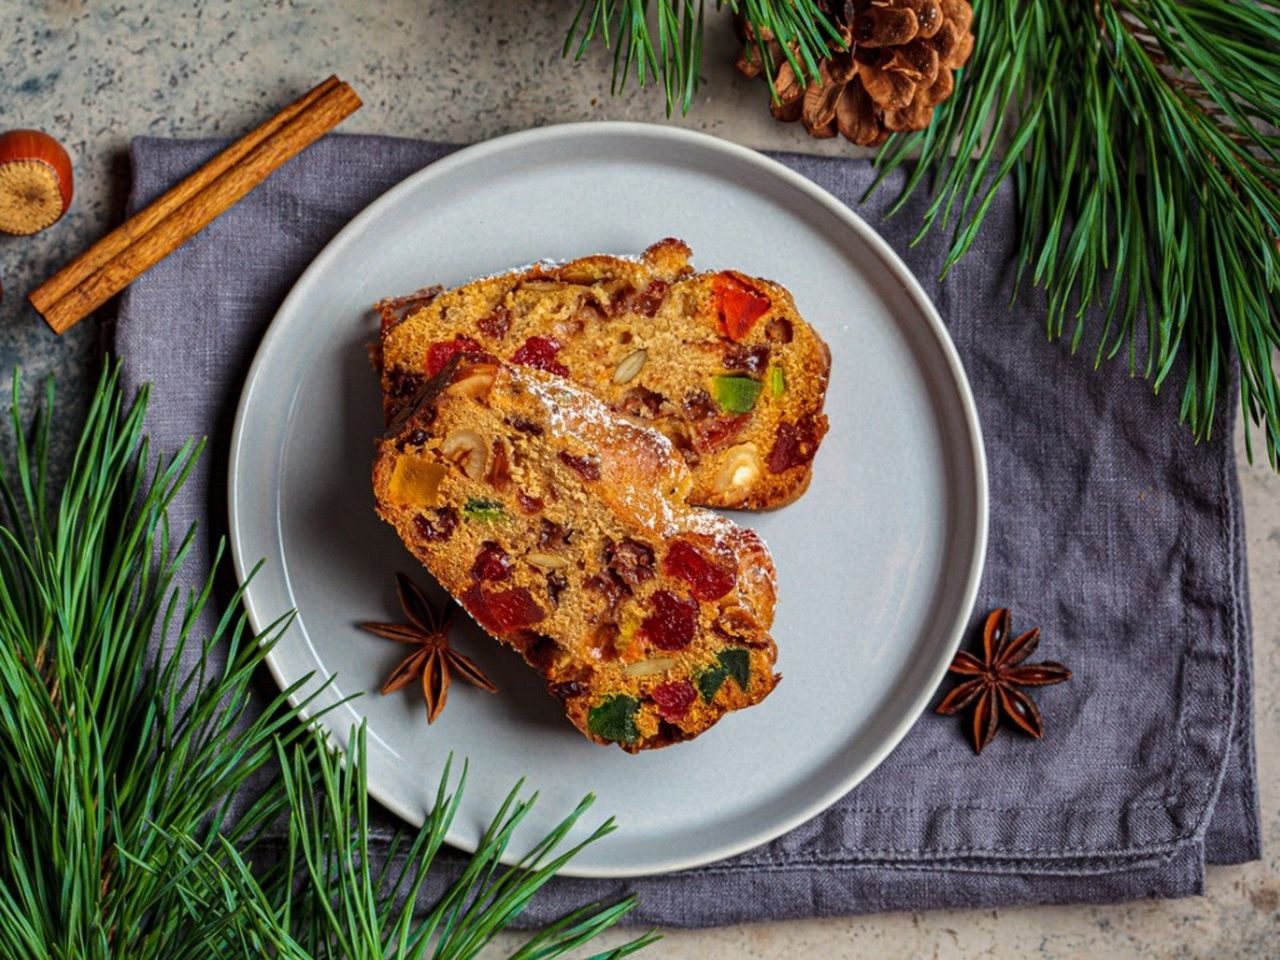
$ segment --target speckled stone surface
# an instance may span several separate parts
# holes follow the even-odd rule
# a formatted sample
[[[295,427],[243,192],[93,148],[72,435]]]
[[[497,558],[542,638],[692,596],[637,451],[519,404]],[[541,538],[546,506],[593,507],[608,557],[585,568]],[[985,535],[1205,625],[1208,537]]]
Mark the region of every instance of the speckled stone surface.
[[[28,388],[50,371],[58,375],[64,423],[71,423],[95,368],[101,325],[90,320],[58,339],[25,303],[25,293],[120,218],[128,182],[126,148],[131,135],[208,136],[241,133],[332,72],[356,86],[366,104],[342,129],[467,142],[534,125],[588,119],[664,120],[661,100],[650,90],[610,99],[608,59],[597,51],[578,65],[559,59],[559,48],[577,0],[387,0],[381,3],[135,2],[98,3],[0,1],[0,128],[39,127],[60,138],[75,158],[77,197],[65,220],[34,238],[0,237],[0,384],[19,366]],[[1266,854],[1262,863],[1209,870],[1206,897],[1088,908],[1028,908],[991,912],[940,912],[759,925],[672,934],[646,955],[665,958],[792,957],[840,958],[1014,956],[1063,957],[1272,957],[1280,955],[1280,556],[1280,479],[1262,465],[1247,466],[1239,435],[1255,628],[1257,750]],[[851,154],[846,143],[810,141],[797,127],[780,127],[768,117],[762,88],[736,76],[730,66],[735,45],[726,16],[710,14],[703,89],[689,118],[672,121],[758,147]]]

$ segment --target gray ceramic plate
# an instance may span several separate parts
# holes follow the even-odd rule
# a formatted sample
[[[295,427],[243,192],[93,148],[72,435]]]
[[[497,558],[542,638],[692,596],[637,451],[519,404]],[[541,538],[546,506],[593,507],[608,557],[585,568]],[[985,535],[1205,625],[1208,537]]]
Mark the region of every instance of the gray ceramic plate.
[[[315,260],[286,299],[259,349],[238,409],[230,468],[230,515],[235,564],[241,579],[261,557],[266,563],[247,589],[248,612],[259,629],[290,608],[299,616],[269,660],[282,686],[310,673],[336,677],[332,696],[363,695],[322,719],[340,741],[362,717],[368,720],[370,791],[408,822],[421,822],[449,751],[471,760],[466,799],[448,840],[468,850],[518,776],[541,796],[516,846],[539,835],[590,791],[598,795],[597,812],[617,815],[621,829],[574,860],[569,873],[619,877],[693,867],[754,847],[811,818],[850,790],[889,753],[925,707],[953,654],[973,602],[984,555],[987,515],[985,462],[972,397],[952,344],[920,286],[877,234],[835,198],[770,159],[708,136],[660,126],[599,122],[532,130],[465,149],[411,176],[356,217]],[[774,629],[784,681],[762,705],[725,719],[697,741],[638,756],[588,743],[565,720],[532,671],[469,623],[454,636],[501,688],[497,697],[455,683],[444,715],[428,729],[421,697],[375,693],[401,648],[356,630],[357,620],[396,618],[392,573],[401,568],[426,578],[390,529],[375,518],[369,486],[371,439],[380,429],[378,390],[363,347],[375,328],[368,306],[377,299],[433,283],[452,285],[544,257],[560,259],[596,252],[633,254],[665,235],[687,240],[701,269],[734,268],[780,280],[831,346],[830,431],[817,458],[813,485],[800,502],[774,513],[736,517],[762,534],[777,562],[780,600]]]

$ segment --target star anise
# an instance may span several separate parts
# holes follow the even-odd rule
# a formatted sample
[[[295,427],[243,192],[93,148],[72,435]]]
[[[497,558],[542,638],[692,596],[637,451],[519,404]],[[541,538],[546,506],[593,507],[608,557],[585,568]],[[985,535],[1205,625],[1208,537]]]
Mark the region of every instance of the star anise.
[[[1010,610],[1000,607],[989,614],[983,629],[983,660],[965,651],[958,651],[948,671],[970,678],[957,686],[935,707],[938,714],[951,715],[974,704],[971,732],[976,752],[980,753],[996,735],[1001,715],[1006,716],[1027,734],[1039,739],[1044,731],[1042,717],[1034,702],[1016,687],[1040,686],[1060,683],[1071,678],[1071,672],[1058,662],[1023,663],[1037,648],[1040,638],[1038,627],[1010,639]]]
[[[368,622],[358,625],[363,629],[384,638],[411,645],[417,648],[400,662],[388,676],[381,689],[383,695],[395,692],[420,676],[427,708],[427,723],[432,723],[444,709],[452,676],[455,672],[465,682],[494,694],[497,688],[470,658],[450,647],[449,631],[459,607],[450,600],[442,610],[433,606],[419,587],[403,573],[397,573],[397,593],[402,608],[409,622],[402,624]]]

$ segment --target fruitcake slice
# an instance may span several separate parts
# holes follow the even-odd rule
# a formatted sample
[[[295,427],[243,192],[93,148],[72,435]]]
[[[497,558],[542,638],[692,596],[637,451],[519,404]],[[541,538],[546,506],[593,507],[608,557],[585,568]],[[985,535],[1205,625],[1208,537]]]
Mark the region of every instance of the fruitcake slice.
[[[808,487],[813,459],[828,424],[822,412],[831,361],[827,346],[798,313],[791,295],[779,284],[731,271],[693,274],[688,246],[670,238],[651,246],[638,260],[596,255],[560,265],[542,264],[470,283],[442,294],[437,288],[397,312],[395,301],[384,301],[381,349],[385,411],[390,420],[424,379],[435,374],[455,352],[473,352],[572,379],[616,411],[666,434],[692,470],[690,502],[706,506],[769,510],[793,501]]]
[[[760,702],[774,687],[776,647],[769,634],[775,599],[774,567],[766,548],[754,533],[684,501],[692,480],[683,460],[662,435],[622,419],[572,382],[546,372],[455,358],[421,388],[379,443],[372,477],[379,515],[395,527],[405,544],[484,629],[518,650],[543,677],[575,726],[592,740],[636,751],[695,737],[727,712]]]

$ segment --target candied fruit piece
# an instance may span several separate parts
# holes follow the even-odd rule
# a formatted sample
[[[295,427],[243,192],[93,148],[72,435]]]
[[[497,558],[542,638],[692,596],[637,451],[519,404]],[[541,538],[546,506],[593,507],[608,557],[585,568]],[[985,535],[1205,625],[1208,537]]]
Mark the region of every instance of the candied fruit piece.
[[[432,377],[439,373],[456,354],[467,353],[487,356],[479,343],[469,337],[457,336],[453,340],[433,343],[428,349],[426,359],[426,371],[428,376]]]
[[[812,416],[805,416],[794,422],[783,421],[778,427],[775,442],[767,458],[768,467],[771,473],[777,474],[793,467],[801,466],[811,462],[816,452],[819,438],[817,426]]]
[[[750,675],[750,653],[747,649],[734,647],[721,650],[717,656],[717,663],[699,673],[696,680],[704,701],[711,702],[727,678],[732,677],[743,691],[747,691]]]
[[[677,577],[688,583],[695,598],[705,601],[716,600],[730,592],[736,584],[737,578],[736,568],[727,564],[715,562],[697,547],[685,540],[674,540],[662,562],[662,569],[667,575]]]
[[[716,403],[723,412],[738,414],[747,413],[753,409],[762,389],[762,383],[749,377],[720,375],[712,378],[713,393]]]
[[[769,381],[771,394],[775,397],[781,396],[786,393],[787,386],[784,371],[781,366],[773,366],[769,372]]]
[[[564,377],[569,377],[569,370],[555,358],[563,345],[555,338],[536,336],[528,337],[525,342],[513,355],[511,359],[513,363],[546,371]]]
[[[397,459],[388,484],[388,493],[391,500],[402,505],[425,507],[434,506],[438,501],[438,491],[441,482],[448,472],[443,464],[412,454],[404,454]]]
[[[714,289],[719,333],[736,342],[744,338],[758,320],[767,313],[771,306],[771,300],[760,291],[733,273],[722,273],[716,279]]]
[[[678,680],[661,684],[653,688],[648,694],[655,703],[661,717],[669,722],[677,722],[687,714],[697,695],[693,686],[688,680]]]
[[[636,722],[636,715],[639,709],[639,701],[632,697],[624,695],[615,695],[605,700],[599,705],[591,709],[588,714],[587,726],[590,733],[602,739],[629,744],[633,743],[639,738],[639,732]]]
[[[503,305],[499,304],[488,314],[477,321],[477,325],[481,332],[493,339],[500,339],[505,336],[510,326],[511,317],[508,308]]]
[[[501,501],[484,498],[473,497],[468,499],[464,505],[463,510],[464,515],[468,520],[477,521],[499,521],[505,519],[505,512]]]
[[[535,602],[526,588],[520,587],[500,591],[486,592],[477,582],[461,593],[463,605],[482,627],[494,634],[501,635],[516,629],[528,627],[541,621],[545,615],[541,608]]]
[[[477,580],[486,581],[502,581],[510,578],[514,569],[514,565],[510,557],[502,547],[494,541],[485,541],[477,555],[471,570],[472,577]]]
[[[693,641],[697,624],[698,606],[695,601],[684,599],[667,590],[659,590],[654,593],[651,599],[654,612],[642,621],[640,631],[654,647],[667,650],[681,649]]]

